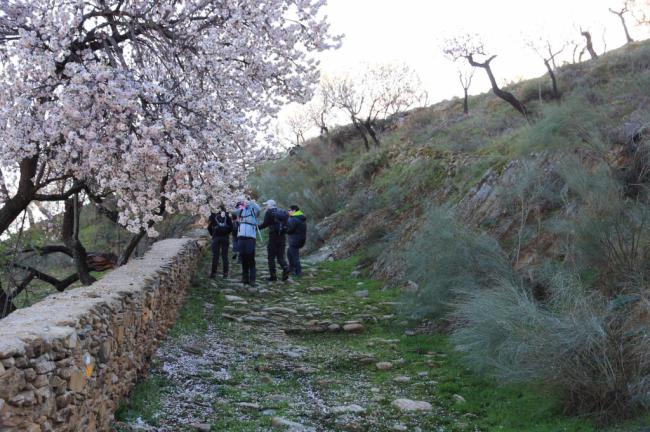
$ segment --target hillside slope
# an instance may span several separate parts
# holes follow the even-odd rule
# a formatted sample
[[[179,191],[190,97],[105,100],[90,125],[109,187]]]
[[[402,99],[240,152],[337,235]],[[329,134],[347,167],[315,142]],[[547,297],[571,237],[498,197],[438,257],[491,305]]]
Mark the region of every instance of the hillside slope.
[[[562,96],[560,101],[545,100],[550,83],[546,76],[515,84],[507,88],[529,106],[533,119],[530,124],[491,93],[470,98],[470,116],[463,115],[461,98],[405,113],[381,125],[381,146],[366,152],[351,126],[338,127],[328,139],[316,139],[284,158],[261,167],[251,179],[260,197],[275,199],[284,205],[299,204],[310,219],[311,249],[321,248],[337,259],[359,254],[362,264],[369,272],[404,287],[404,313],[411,319],[433,319],[438,327],[450,330],[456,349],[463,351],[470,366],[506,381],[541,381],[553,388],[563,401],[567,412],[593,415],[603,421],[627,416],[648,401],[650,362],[646,351],[650,332],[648,302],[650,243],[646,222],[650,221],[650,139],[647,126],[650,122],[650,42],[638,42],[583,63],[563,66],[556,72]]]
[[[407,245],[410,232],[421,223],[430,204],[456,206],[465,221],[494,233],[502,243],[512,241],[513,229],[522,221],[508,208],[515,194],[531,195],[524,191],[514,190],[513,183],[524,183],[523,175],[530,177],[552,171],[556,162],[571,154],[587,153],[596,146],[606,152],[622,178],[638,176],[632,158],[645,134],[650,115],[647,92],[650,81],[650,43],[642,42],[622,48],[594,61],[563,66],[557,73],[563,97],[560,103],[541,99],[551,85],[547,76],[511,85],[509,89],[528,105],[536,120],[531,126],[504,102],[489,93],[470,98],[470,116],[462,115],[462,100],[458,98],[408,112],[382,125],[381,147],[366,152],[351,126],[337,127],[329,140],[314,139],[291,155],[261,167],[251,180],[260,196],[272,197],[287,205],[293,202],[301,204],[311,217],[313,247],[327,243],[332,248],[334,256],[343,257],[360,251],[368,257],[368,263],[377,262],[373,271],[384,276],[404,276],[402,264],[391,263]],[[525,237],[522,247],[526,262],[535,260],[527,255],[548,250],[534,246],[544,239],[532,234]]]

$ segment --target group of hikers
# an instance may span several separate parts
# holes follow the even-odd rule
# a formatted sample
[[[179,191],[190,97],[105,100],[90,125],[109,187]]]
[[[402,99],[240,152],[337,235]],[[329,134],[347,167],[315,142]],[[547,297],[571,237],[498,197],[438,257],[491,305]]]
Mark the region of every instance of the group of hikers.
[[[256,240],[261,229],[268,229],[268,239],[267,246],[269,273],[268,281],[278,281],[276,261],[282,270],[281,280],[286,281],[290,275],[301,276],[300,249],[306,244],[307,232],[306,217],[297,205],[291,205],[288,210],[278,207],[276,202],[271,199],[263,203],[265,210],[263,222],[258,224],[258,216],[261,209],[253,198],[237,202],[234,211],[227,211],[225,205],[221,206],[218,213],[212,213],[209,218],[208,230],[212,238],[212,262],[210,278],[216,277],[220,260],[223,264],[223,277],[227,278],[229,274],[229,258],[230,236],[233,240],[233,260],[238,260],[242,266],[242,283],[254,286],[256,282],[256,266],[255,262]]]

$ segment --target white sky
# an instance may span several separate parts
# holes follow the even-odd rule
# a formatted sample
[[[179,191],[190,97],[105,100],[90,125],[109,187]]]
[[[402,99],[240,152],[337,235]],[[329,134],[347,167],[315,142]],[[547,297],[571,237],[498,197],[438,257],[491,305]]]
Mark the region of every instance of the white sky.
[[[463,94],[456,73],[456,66],[441,54],[442,41],[451,36],[468,32],[482,35],[488,50],[499,57],[491,64],[499,82],[539,76],[545,72],[544,64],[524,43],[525,35],[536,34],[558,40],[580,39],[578,27],[591,30],[597,52],[604,51],[603,37],[609,50],[624,44],[625,37],[618,17],[609,12],[607,8],[620,9],[621,0],[400,0],[329,0],[325,9],[333,32],[346,34],[340,50],[326,52],[320,55],[322,71],[325,75],[353,72],[373,63],[405,63],[417,71],[429,95],[429,104]],[[489,90],[489,84],[482,71],[477,71],[470,92],[475,94]],[[636,40],[648,38],[648,29],[636,26],[632,17],[627,14],[631,35]],[[572,48],[567,48],[563,54],[570,59]],[[292,108],[283,111],[283,118]]]

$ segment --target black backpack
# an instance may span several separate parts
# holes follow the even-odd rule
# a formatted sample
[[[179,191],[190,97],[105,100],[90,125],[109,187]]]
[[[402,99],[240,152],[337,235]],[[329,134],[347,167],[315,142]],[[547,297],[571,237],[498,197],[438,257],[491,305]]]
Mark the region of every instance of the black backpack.
[[[214,219],[213,235],[221,235],[221,236],[229,234],[231,230],[228,224],[227,216],[215,215]]]
[[[273,213],[275,228],[276,232],[280,234],[286,234],[287,230],[289,215],[287,210],[277,208]]]

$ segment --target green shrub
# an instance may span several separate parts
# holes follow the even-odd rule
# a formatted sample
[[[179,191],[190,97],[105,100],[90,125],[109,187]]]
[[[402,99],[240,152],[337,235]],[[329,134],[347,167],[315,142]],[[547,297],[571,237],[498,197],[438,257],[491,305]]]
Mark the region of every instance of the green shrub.
[[[598,162],[587,167],[576,159],[568,158],[556,169],[563,182],[561,195],[566,207],[554,224],[556,233],[563,239],[564,263],[552,265],[535,275],[536,287],[514,278],[503,278],[488,288],[464,292],[456,304],[457,308],[452,316],[455,326],[453,338],[457,348],[465,354],[469,364],[478,370],[491,373],[503,381],[539,381],[561,395],[569,412],[593,415],[604,420],[627,415],[650,402],[650,316],[650,305],[646,283],[650,276],[650,234],[647,229],[650,218],[650,209],[646,204],[624,198],[620,182],[613,178],[607,165]]]
[[[404,260],[407,264],[407,273],[419,286],[418,291],[406,293],[405,312],[416,318],[443,318],[451,309],[452,304],[467,293],[476,292],[492,285],[495,280],[512,277],[511,267],[505,255],[496,241],[487,235],[469,230],[460,224],[449,209],[433,207],[428,212],[420,226],[406,247]]]
[[[601,149],[605,148],[608,120],[608,114],[606,109],[600,107],[591,100],[595,96],[587,91],[578,91],[566,98],[561,105],[553,104],[547,104],[542,107],[542,118],[529,128],[527,133],[519,135],[517,140],[514,144],[517,153],[521,155],[527,155],[533,152],[569,149],[587,145]]]
[[[568,413],[594,415],[603,420],[629,415],[637,408],[645,406],[650,402],[650,367],[648,321],[650,302],[645,294],[621,295],[609,298],[584,286],[577,274],[570,272],[555,275],[551,286],[549,300],[542,304],[536,301],[528,288],[505,280],[490,289],[470,293],[454,315],[458,325],[452,337],[457,348],[464,353],[470,365],[484,372],[488,371],[504,382],[537,381],[552,389],[563,398]]]

